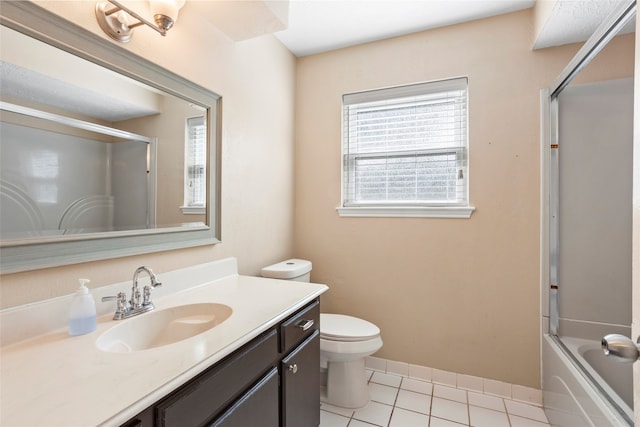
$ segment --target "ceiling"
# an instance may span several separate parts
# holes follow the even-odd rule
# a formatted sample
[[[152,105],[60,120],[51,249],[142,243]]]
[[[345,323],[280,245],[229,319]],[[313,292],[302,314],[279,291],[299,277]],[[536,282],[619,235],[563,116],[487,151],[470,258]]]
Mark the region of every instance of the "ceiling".
[[[536,0],[289,0],[288,29],[274,33],[276,37],[298,57],[319,53],[344,47],[493,16],[533,7]],[[622,0],[537,0],[547,2],[551,13],[536,41],[535,49],[586,40],[599,24]]]
[[[538,49],[570,43],[580,42],[587,40],[604,19],[623,1],[619,0],[558,0],[555,4],[552,12],[546,22],[542,31],[535,40],[534,48]],[[635,19],[618,33],[625,34],[635,31]]]

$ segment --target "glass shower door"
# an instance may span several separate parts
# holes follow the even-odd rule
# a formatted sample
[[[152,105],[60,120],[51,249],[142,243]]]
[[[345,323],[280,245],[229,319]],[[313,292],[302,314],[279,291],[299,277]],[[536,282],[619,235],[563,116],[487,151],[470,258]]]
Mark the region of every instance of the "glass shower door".
[[[559,183],[558,238],[558,337],[602,389],[623,409],[633,408],[632,366],[612,364],[605,357],[600,348],[600,339],[607,334],[615,333],[629,336],[632,315],[631,294],[632,208],[633,78],[627,78],[572,85],[564,89],[558,98],[559,135],[558,172]]]

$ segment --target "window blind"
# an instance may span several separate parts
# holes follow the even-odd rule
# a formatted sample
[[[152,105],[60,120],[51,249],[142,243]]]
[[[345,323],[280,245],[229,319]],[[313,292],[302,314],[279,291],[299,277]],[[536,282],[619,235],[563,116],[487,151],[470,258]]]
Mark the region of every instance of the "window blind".
[[[343,95],[343,206],[459,206],[467,204],[467,78],[461,78],[444,81],[418,84]]]
[[[204,117],[187,118],[187,140],[185,154],[185,206],[200,206],[204,207],[206,202],[206,127]]]

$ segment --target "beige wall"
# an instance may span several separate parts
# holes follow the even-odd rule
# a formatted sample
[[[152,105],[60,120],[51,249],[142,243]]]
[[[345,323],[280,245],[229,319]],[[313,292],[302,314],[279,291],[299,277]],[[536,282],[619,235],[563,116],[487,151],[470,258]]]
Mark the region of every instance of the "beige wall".
[[[148,28],[137,28],[131,43],[119,45],[212,90],[222,96],[222,244],[133,257],[1,276],[0,295],[1,307],[8,307],[70,293],[76,288],[78,276],[92,279],[91,287],[96,287],[129,280],[136,266],[145,264],[160,272],[231,256],[238,256],[241,274],[258,274],[261,267],[293,255],[294,171],[294,103],[295,57],[272,36],[265,36],[236,44],[186,7],[181,12],[178,22],[165,38]],[[95,2],[77,1],[44,1],[39,4],[105,37],[97,24],[94,13]]]
[[[295,239],[296,256],[313,260],[312,280],[330,285],[330,291],[322,299],[323,311],[349,314],[368,319],[381,327],[384,346],[377,356],[390,359],[539,388],[539,226],[539,125],[540,89],[548,86],[574,55],[579,45],[531,52],[532,9],[515,13],[303,58],[298,61],[296,95],[296,216]],[[470,219],[360,218],[340,218],[335,209],[340,203],[341,127],[341,94],[357,91],[457,76],[469,76],[469,151],[470,201],[477,209]],[[609,61],[608,71],[632,74],[633,55],[619,68]],[[627,38],[627,53],[633,53],[633,40]]]
[[[539,383],[539,272],[539,89],[548,86],[579,47],[573,46],[531,52],[531,10],[304,58],[297,60],[270,35],[235,44],[185,7],[175,28],[164,39],[146,28],[139,28],[127,48],[222,95],[222,241],[219,245],[1,276],[0,306],[7,307],[73,292],[78,277],[90,277],[93,287],[129,280],[135,267],[145,263],[160,272],[229,256],[237,256],[242,274],[258,274],[260,267],[293,255],[314,261],[313,280],[332,286],[323,299],[323,310],[358,315],[380,325],[385,345],[378,356],[536,387]],[[478,209],[469,220],[339,218],[335,210],[340,202],[340,96],[346,92],[464,75],[469,76],[470,110],[470,201]],[[39,3],[101,35],[93,14],[93,2],[76,1]],[[602,74],[625,73],[628,67],[609,62]]]

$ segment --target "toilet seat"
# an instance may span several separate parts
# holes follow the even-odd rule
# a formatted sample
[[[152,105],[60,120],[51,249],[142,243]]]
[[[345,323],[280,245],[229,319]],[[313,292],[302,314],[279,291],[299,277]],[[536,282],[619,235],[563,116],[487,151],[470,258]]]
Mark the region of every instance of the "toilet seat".
[[[346,315],[321,313],[320,316],[320,338],[326,340],[344,342],[356,342],[374,340],[380,336],[380,329],[372,323],[362,319]]]

